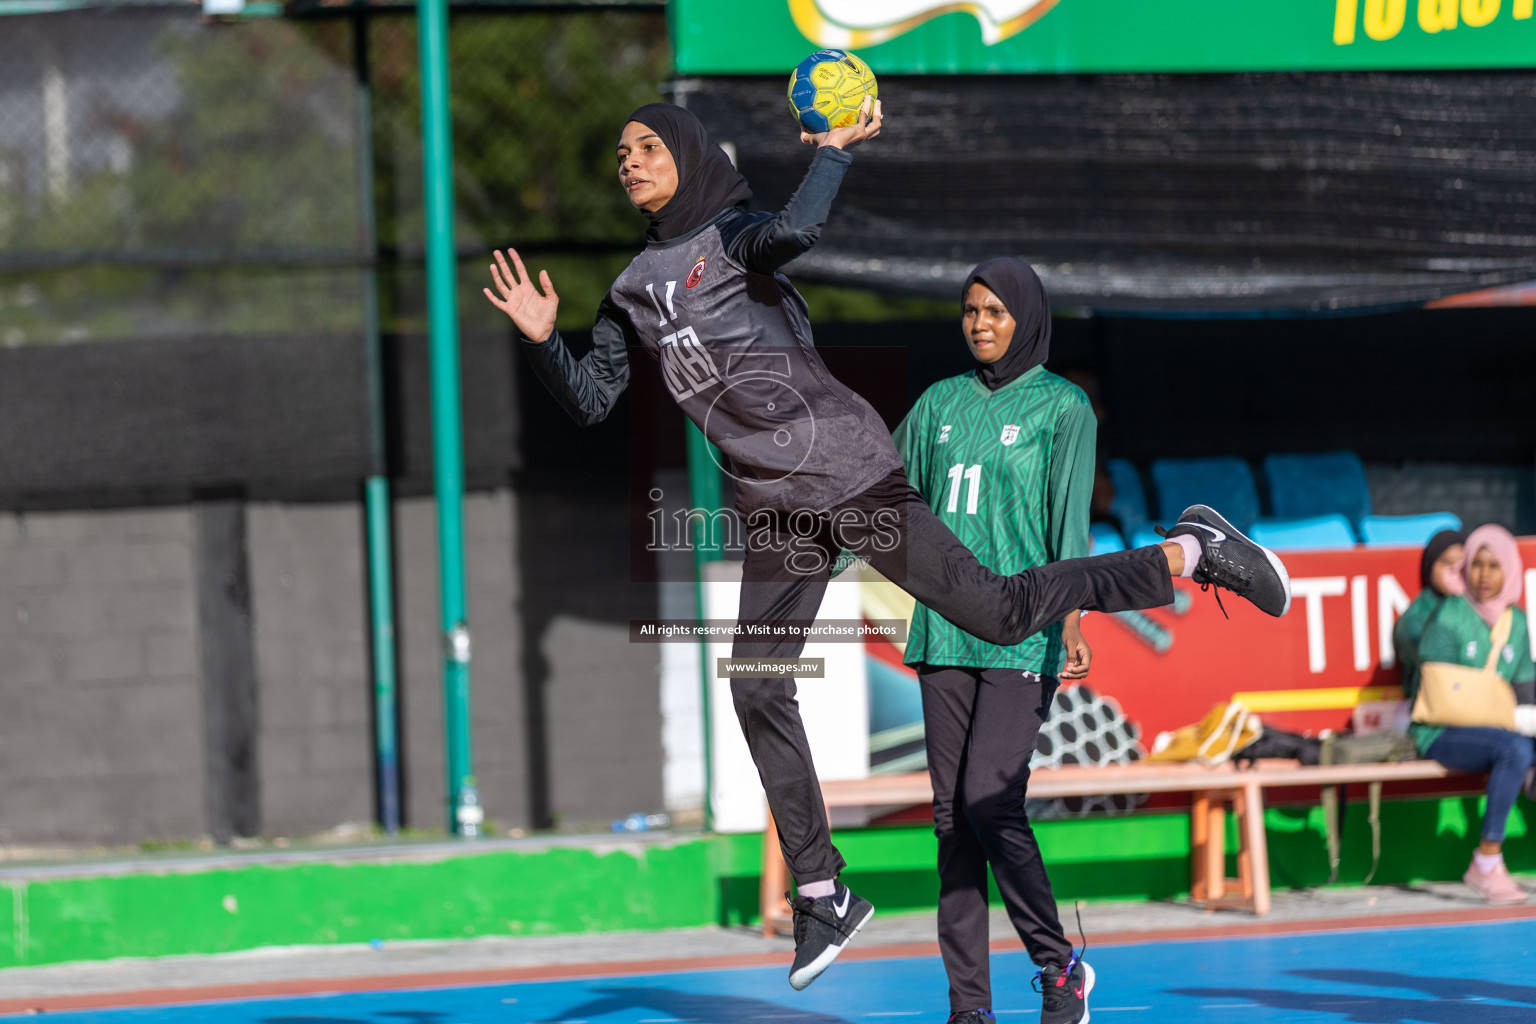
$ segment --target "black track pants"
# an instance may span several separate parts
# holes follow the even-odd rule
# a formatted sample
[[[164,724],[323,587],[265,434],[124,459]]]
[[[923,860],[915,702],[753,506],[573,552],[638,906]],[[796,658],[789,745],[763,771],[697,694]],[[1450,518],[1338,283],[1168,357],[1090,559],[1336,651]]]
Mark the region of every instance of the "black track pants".
[[[831,511],[747,518],[748,536],[739,613],[740,622],[811,621],[819,608],[839,547],[866,557],[880,573],[952,623],[988,642],[1011,646],[1078,609],[1112,611],[1158,607],[1174,600],[1165,556],[1155,547],[1052,563],[1008,577],[991,573],[941,522],[899,470]],[[796,698],[796,681],[782,678],[732,679],[733,703],[779,830],[783,855],[795,879],[801,883],[833,878],[845,864],[830,840],[826,814]],[[733,658],[797,657],[804,648],[801,639],[754,639],[739,635],[733,646]]]
[[[1057,685],[1055,680],[1015,669],[923,666],[919,667],[928,764],[933,787],[939,875],[938,939],[948,979],[951,1012],[992,1007],[989,968],[988,864],[1015,929],[1034,963],[1066,967],[1073,947],[1063,934],[1051,886],[1025,808],[1030,759]]]

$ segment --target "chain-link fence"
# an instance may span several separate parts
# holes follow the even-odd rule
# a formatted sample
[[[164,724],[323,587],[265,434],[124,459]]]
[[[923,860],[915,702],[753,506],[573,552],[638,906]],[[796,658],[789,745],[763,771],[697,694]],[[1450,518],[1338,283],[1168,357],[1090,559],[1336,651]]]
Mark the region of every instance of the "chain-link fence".
[[[159,336],[354,330],[362,326],[363,271],[378,257],[385,330],[411,329],[424,322],[422,173],[416,24],[409,11],[352,19],[204,21],[194,10],[123,6],[0,18],[0,345]],[[658,96],[670,68],[664,13],[656,9],[605,10],[588,8],[568,13],[479,12],[454,14],[450,35],[459,246],[466,259],[461,309],[467,326],[493,319],[477,291],[488,248],[511,243],[537,254],[558,278],[571,322],[580,324],[632,252],[644,229],[612,182],[614,135],[626,112]],[[374,182],[373,218],[361,192],[364,159]],[[371,139],[364,136],[364,82],[372,94]]]

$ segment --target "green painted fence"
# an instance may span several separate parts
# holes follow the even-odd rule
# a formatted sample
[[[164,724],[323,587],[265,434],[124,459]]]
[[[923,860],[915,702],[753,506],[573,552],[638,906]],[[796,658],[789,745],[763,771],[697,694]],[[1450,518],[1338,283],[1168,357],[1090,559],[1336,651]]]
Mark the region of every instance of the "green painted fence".
[[[702,835],[490,847],[442,853],[382,852],[365,861],[322,854],[301,862],[199,865],[191,861],[81,870],[71,877],[14,869],[0,881],[1,967],[137,956],[213,953],[269,946],[565,933],[749,924],[757,919],[760,836]],[[1093,900],[1168,899],[1188,892],[1188,818],[1181,813],[1151,813],[1122,818],[1043,822],[1035,828],[1059,898]],[[1390,801],[1383,806],[1384,849],[1378,883],[1458,878],[1465,867],[1481,816],[1478,797]],[[885,912],[928,909],[936,905],[935,840],[928,825],[841,831],[836,838],[850,866],[844,878]],[[1272,877],[1276,887],[1319,885],[1328,875],[1320,811],[1311,805],[1267,810]],[[1342,883],[1357,883],[1369,870],[1370,842],[1365,806],[1350,804],[1346,821]],[[1523,802],[1512,817],[1506,854],[1513,870],[1536,870],[1536,845],[1529,841]]]

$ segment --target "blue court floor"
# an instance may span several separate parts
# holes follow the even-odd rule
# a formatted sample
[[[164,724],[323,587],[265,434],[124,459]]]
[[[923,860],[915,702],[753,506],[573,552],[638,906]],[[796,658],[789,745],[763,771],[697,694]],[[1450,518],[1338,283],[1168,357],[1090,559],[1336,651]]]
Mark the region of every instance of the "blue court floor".
[[[1536,1021],[1536,920],[1485,924],[1119,945],[1088,950],[1099,981],[1089,1004],[1094,1024],[1162,1022],[1329,1022],[1463,1024],[1531,1024]],[[942,1024],[947,1015],[946,981],[937,957],[841,962],[807,991],[796,993],[787,986],[784,967],[714,970],[496,985],[47,1014],[53,1024],[542,1024],[896,1024],[911,1019]],[[995,1006],[1000,1024],[1035,1020],[1040,1000],[1029,988],[1033,969],[1021,952],[993,956]]]

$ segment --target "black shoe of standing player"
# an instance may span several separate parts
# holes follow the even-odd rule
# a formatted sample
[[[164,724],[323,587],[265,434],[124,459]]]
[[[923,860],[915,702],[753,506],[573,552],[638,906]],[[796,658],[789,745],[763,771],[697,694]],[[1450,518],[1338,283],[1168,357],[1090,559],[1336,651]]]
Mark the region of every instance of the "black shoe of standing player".
[[[838,880],[832,895],[824,897],[785,896],[793,910],[793,931],[796,947],[788,982],[795,990],[803,990],[822,973],[843,950],[847,943],[873,915],[873,905],[854,894]]]
[[[956,1011],[950,1015],[946,1024],[995,1024],[996,1016],[988,1009],[980,1008],[970,1010]]]
[[[1253,542],[1212,509],[1203,505],[1194,505],[1186,509],[1173,529],[1159,532],[1166,537],[1185,535],[1198,538],[1203,552],[1191,578],[1204,590],[1212,586],[1230,591],[1248,600],[1261,610],[1275,617],[1284,616],[1290,607],[1291,597],[1290,579],[1284,565],[1273,552]]]
[[[1037,973],[1035,981],[1042,998],[1041,1024],[1089,1024],[1088,1000],[1095,981],[1094,970],[1085,962],[1075,957],[1066,972],[1055,966],[1047,966]]]

